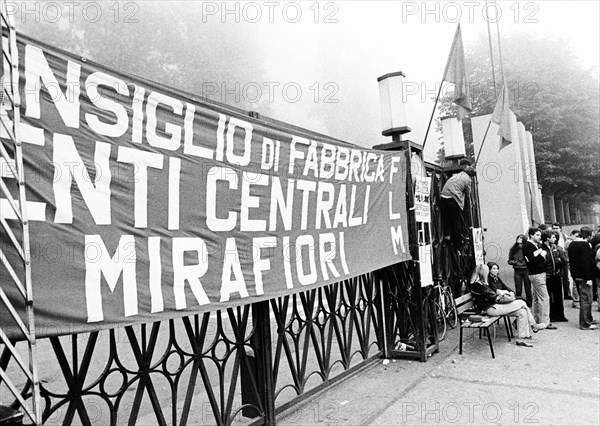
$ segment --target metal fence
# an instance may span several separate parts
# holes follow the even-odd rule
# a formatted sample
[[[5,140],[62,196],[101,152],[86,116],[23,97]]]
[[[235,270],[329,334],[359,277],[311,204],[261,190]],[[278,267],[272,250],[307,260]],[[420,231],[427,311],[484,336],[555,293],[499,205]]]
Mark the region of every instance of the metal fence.
[[[39,368],[41,372],[42,417],[45,424],[197,424],[274,423],[277,414],[382,355],[386,341],[382,291],[395,291],[400,294],[405,283],[386,280],[406,265],[402,264],[325,287],[246,306],[145,325],[40,340]],[[10,374],[18,374],[5,349],[0,358],[0,367]],[[21,378],[22,395],[26,400],[32,397],[30,380]],[[395,300],[396,324],[411,312],[396,308],[402,304]],[[398,326],[393,333],[404,336],[414,332]],[[19,408],[16,400],[11,407]]]

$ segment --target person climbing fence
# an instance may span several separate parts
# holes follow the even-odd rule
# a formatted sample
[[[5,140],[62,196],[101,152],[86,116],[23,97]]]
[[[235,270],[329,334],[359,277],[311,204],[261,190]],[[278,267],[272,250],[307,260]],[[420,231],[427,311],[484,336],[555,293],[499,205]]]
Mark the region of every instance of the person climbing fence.
[[[468,238],[461,216],[465,206],[466,198],[470,195],[471,185],[471,177],[475,175],[475,169],[472,165],[471,161],[467,159],[462,159],[459,164],[463,170],[459,173],[454,175],[446,181],[441,192],[440,206],[442,215],[442,221],[444,234],[444,238],[450,240],[458,249]]]

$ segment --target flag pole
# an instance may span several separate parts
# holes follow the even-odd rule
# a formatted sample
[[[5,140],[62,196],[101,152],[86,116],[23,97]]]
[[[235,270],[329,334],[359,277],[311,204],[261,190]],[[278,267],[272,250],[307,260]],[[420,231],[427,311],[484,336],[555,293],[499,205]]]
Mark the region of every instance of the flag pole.
[[[492,39],[490,26],[489,17],[488,16],[487,22],[488,38],[490,54],[491,63],[492,71],[492,75],[494,91],[496,99],[498,98],[497,83],[496,84],[495,71],[494,58],[492,44]],[[485,0],[486,14],[488,9],[487,6],[487,0]]]
[[[500,66],[502,79],[503,85],[506,84],[505,76],[504,73],[503,62],[501,46],[501,42],[500,37],[498,20],[496,20],[496,26],[498,43],[499,57]]]
[[[487,135],[491,125],[492,119],[492,117],[490,117],[490,121],[489,121],[479,149],[475,161],[474,166],[475,168],[477,164],[483,147],[486,140]]]
[[[493,52],[492,43],[492,39],[489,18],[487,15],[488,8],[488,4],[487,0],[485,0],[486,16],[488,35],[488,39],[490,52],[490,56],[492,69],[492,74],[495,96],[497,102],[498,98],[498,94],[495,75],[495,69]],[[497,31],[498,45],[500,60],[501,73],[503,84],[505,83],[504,74],[502,56],[500,44],[499,27],[498,23],[498,19],[496,19],[496,27]],[[491,123],[491,119],[490,119],[480,147],[477,155],[475,161],[475,167],[477,164],[490,127]]]
[[[443,85],[444,82],[445,72],[440,83],[440,87],[437,94],[433,108],[428,125],[425,136],[423,142],[422,150],[424,151],[430,129],[435,112],[439,99]]]

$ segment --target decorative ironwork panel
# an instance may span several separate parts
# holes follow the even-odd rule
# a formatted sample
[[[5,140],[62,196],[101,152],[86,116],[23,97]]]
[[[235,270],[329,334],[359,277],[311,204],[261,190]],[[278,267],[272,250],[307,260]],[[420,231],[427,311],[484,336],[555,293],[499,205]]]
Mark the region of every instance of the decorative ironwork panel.
[[[325,287],[242,307],[149,324],[41,340],[42,416],[45,424],[210,424],[273,423],[275,412],[285,409],[381,353],[384,334],[380,284],[371,273]],[[24,376],[19,384],[25,399],[31,398],[31,382]],[[16,368],[5,354],[0,357],[0,364],[10,372]]]
[[[276,339],[274,343],[274,364],[273,369],[276,400],[279,404],[289,402],[328,381],[338,374],[371,357],[381,353],[383,334],[380,298],[380,287],[374,283],[373,274],[366,274],[343,282],[271,301],[272,312],[277,326]]]
[[[255,368],[250,366],[259,352],[252,342],[254,330],[251,313],[251,304],[244,307],[151,324],[79,335],[52,338],[41,341],[45,344],[44,356],[40,361],[43,382],[41,387],[44,423],[80,424],[229,424],[243,422],[242,408],[252,408],[257,417],[263,416],[264,408],[260,402],[243,407],[241,400],[241,369],[247,372],[247,384],[258,394],[259,380],[254,374]],[[26,394],[29,385],[22,384]]]
[[[421,283],[415,284],[413,270],[416,266],[413,262],[404,262],[378,271],[383,283],[384,289],[387,326],[387,341],[393,357],[396,350],[408,355],[413,354],[413,358],[424,360],[423,358],[433,344],[437,343],[437,338],[435,332],[435,317],[431,315],[432,311],[426,291],[422,301],[416,299],[415,286]],[[423,317],[424,327],[420,322]],[[422,310],[420,315],[418,309]]]

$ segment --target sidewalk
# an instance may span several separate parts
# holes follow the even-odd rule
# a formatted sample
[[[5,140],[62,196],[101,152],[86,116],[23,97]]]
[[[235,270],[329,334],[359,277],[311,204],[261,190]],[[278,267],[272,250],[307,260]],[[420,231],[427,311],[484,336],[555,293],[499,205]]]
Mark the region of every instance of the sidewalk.
[[[511,424],[600,425],[600,330],[581,331],[578,327],[578,310],[571,307],[571,301],[565,301],[565,312],[570,322],[556,324],[559,330],[542,330],[533,337],[534,348],[517,347],[514,342],[508,343],[502,326],[498,326],[494,346],[496,358],[492,360],[487,339],[479,340],[475,331],[466,331],[463,355],[458,355],[458,330],[452,330],[440,346],[440,352],[434,355],[425,363],[401,360],[378,361],[365,370],[318,394],[304,403],[278,417],[278,424],[291,425],[334,424],[339,425],[457,424],[466,425]],[[600,315],[594,302],[594,319]]]

